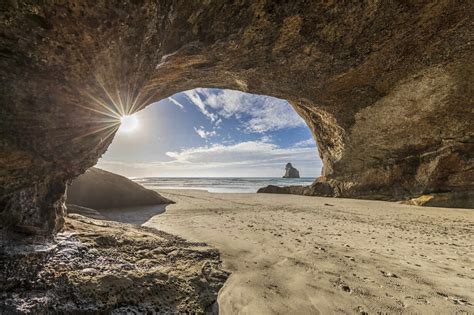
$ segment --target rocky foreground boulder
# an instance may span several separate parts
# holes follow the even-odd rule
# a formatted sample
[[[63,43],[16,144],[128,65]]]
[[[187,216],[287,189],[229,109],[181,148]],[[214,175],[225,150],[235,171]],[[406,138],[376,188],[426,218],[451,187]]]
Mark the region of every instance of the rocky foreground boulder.
[[[213,314],[217,312],[217,295],[229,275],[221,269],[221,260],[218,252],[205,244],[188,242],[180,238],[154,229],[106,221],[100,221],[73,214],[66,217],[65,230],[46,243],[36,239],[25,239],[15,242],[1,243],[0,270],[2,278],[0,282],[2,314]]]
[[[173,203],[172,201],[151,190],[147,189],[127,178],[98,168],[93,167],[88,170],[82,175],[75,179],[68,188],[66,203],[94,209],[117,208],[123,207]]]
[[[474,1],[280,1],[262,0],[224,1],[63,1],[0,1],[0,165],[0,185],[1,225],[5,230],[41,234],[51,234],[61,229],[64,222],[64,196],[67,183],[93,166],[111,143],[122,116],[130,114],[175,93],[199,87],[225,88],[272,96],[288,100],[305,121],[313,133],[323,164],[322,176],[310,189],[311,194],[355,198],[400,200],[438,192],[465,192],[474,190],[474,94],[472,86],[474,63],[472,20]]]

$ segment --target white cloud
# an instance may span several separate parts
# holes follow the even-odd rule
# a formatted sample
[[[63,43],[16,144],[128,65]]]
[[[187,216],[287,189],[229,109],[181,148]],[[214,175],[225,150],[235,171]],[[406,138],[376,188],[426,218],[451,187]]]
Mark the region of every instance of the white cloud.
[[[234,144],[220,144],[191,148],[178,151],[167,152],[166,156],[171,160],[140,163],[133,163],[114,161],[105,161],[101,160],[98,166],[125,176],[191,176],[227,176],[231,177],[254,176],[282,176],[284,172],[284,167],[287,162],[291,162],[298,169],[303,177],[318,176],[322,167],[321,162],[317,157],[317,152],[315,148],[281,148],[275,144],[269,142],[264,139],[264,141],[247,141]]]
[[[184,106],[172,97],[167,98],[174,104],[180,108],[184,110]]]
[[[198,92],[199,89],[189,90],[183,93],[199,108],[201,112],[213,122],[217,120],[218,120],[219,116],[215,114],[210,112],[206,109],[206,106]]]
[[[272,164],[283,165],[287,162],[295,160],[302,160],[314,162],[317,151],[313,148],[280,148],[275,144],[265,141],[247,141],[234,144],[216,144],[209,146],[191,148],[175,152],[167,152],[166,155],[174,159],[175,163],[190,163],[199,167],[212,168],[217,165],[221,166],[226,165],[252,165],[257,166],[267,164]]]
[[[308,138],[308,139],[300,141],[294,144],[294,147],[314,147],[316,146],[315,141],[313,138]]]
[[[255,133],[261,133],[288,128],[305,126],[303,119],[298,115],[287,101],[267,96],[249,94],[232,90],[198,89],[183,92],[200,110],[206,116],[212,121],[218,121],[219,117],[240,119],[246,132]]]
[[[201,137],[201,138],[206,139],[210,137],[215,136],[217,134],[215,130],[213,131],[206,131],[203,126],[202,126],[198,128],[194,127],[195,132]]]
[[[270,142],[272,141],[272,137],[267,135],[263,136],[262,136],[260,141],[265,142]]]

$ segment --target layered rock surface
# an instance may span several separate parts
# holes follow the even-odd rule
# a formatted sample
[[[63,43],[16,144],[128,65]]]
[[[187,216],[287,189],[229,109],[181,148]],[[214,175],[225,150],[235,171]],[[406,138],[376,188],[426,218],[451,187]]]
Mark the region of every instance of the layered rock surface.
[[[127,178],[98,168],[91,168],[74,180],[67,190],[67,203],[89,208],[98,209],[161,204],[168,204],[173,202],[163,197],[153,190],[149,190]]]
[[[48,235],[59,230],[63,223],[65,189],[68,182],[95,164],[111,142],[118,125],[120,115],[132,113],[156,101],[181,91],[198,87],[230,88],[287,99],[305,120],[312,131],[324,164],[323,175],[309,190],[311,194],[361,198],[402,199],[434,192],[472,191],[474,187],[474,112],[472,80],[474,72],[472,17],[473,1],[401,2],[341,2],[252,0],[236,2],[195,1],[155,1],[39,3],[35,1],[4,1],[0,3],[0,128],[1,144],[0,203],[2,210],[1,226],[9,230]]]
[[[0,286],[2,293],[2,314],[139,314],[144,313],[175,314],[179,313],[212,314],[217,310],[216,302],[218,292],[229,275],[220,268],[221,262],[218,252],[202,243],[192,243],[175,236],[149,228],[111,222],[94,220],[75,214],[66,218],[66,231],[57,235],[55,239],[46,243],[33,240],[22,240],[15,243],[1,244],[5,252],[0,256],[2,280]]]

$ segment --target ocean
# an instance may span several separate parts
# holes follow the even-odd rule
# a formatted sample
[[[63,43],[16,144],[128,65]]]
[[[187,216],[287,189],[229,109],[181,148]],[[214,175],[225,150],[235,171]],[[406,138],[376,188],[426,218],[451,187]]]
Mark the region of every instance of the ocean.
[[[142,178],[133,178],[131,179],[149,189],[196,189],[205,190],[210,192],[223,193],[256,193],[259,188],[269,185],[283,186],[298,185],[309,185],[316,179],[312,178],[287,179],[285,178],[257,177],[253,178],[249,177],[236,178],[216,177],[199,178],[195,177],[177,177],[173,178],[169,177],[146,177]]]

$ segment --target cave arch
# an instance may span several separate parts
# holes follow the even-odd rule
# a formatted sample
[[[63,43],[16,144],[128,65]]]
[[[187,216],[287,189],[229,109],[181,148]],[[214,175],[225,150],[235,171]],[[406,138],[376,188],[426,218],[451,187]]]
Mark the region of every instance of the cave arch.
[[[0,201],[3,228],[37,234],[49,234],[61,228],[64,209],[63,193],[68,181],[95,164],[110,143],[114,132],[109,114],[104,114],[104,108],[114,103],[117,110],[127,103],[131,112],[180,91],[201,87],[228,88],[287,99],[312,128],[324,163],[323,175],[307,194],[382,199],[400,199],[429,192],[450,191],[472,191],[474,181],[473,152],[473,91],[470,82],[474,69],[469,13],[474,9],[472,1],[460,2],[415,3],[380,2],[342,3],[296,1],[278,2],[261,0],[227,3],[215,1],[134,1],[114,5],[110,3],[67,3],[63,5],[7,2],[2,3],[0,57],[1,151]]]

